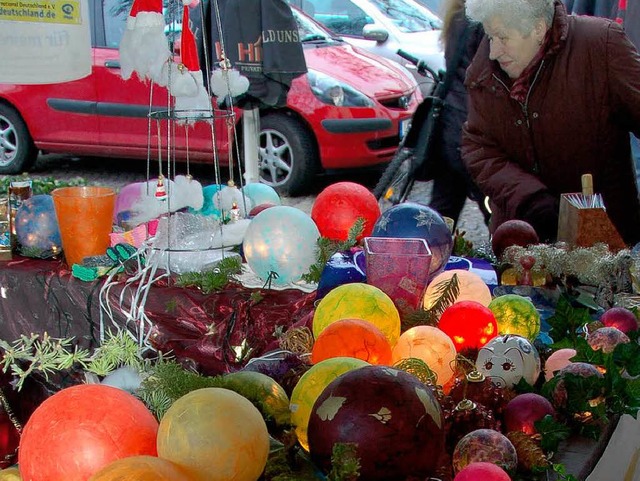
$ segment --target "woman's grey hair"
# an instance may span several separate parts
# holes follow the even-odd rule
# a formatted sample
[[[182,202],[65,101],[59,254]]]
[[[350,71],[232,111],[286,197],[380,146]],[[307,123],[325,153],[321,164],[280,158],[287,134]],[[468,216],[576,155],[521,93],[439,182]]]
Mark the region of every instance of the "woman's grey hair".
[[[476,21],[484,24],[491,19],[495,17],[500,19],[508,28],[514,28],[524,35],[530,34],[539,20],[545,20],[549,27],[552,23],[555,9],[554,4],[554,0],[466,0],[466,14],[472,21]]]

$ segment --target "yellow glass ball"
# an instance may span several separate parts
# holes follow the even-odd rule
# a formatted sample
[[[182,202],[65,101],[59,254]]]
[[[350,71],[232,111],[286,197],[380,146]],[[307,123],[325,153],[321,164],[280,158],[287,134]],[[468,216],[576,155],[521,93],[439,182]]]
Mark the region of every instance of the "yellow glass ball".
[[[437,275],[429,284],[425,292],[423,299],[423,303],[424,309],[431,309],[440,297],[440,293],[441,283],[449,281],[455,274],[457,277],[459,292],[455,302],[466,301],[475,301],[487,307],[492,299],[491,291],[487,285],[479,275],[467,270],[459,269],[451,269],[443,272]]]
[[[18,467],[11,467],[0,471],[0,481],[21,481],[21,478]]]
[[[157,439],[158,456],[175,463],[196,479],[211,481],[255,481],[259,479],[266,465],[270,445],[267,427],[261,414],[249,400],[233,391],[221,388],[203,388],[191,392],[178,399],[167,411],[160,423]]]
[[[453,368],[456,357],[456,349],[454,344],[450,337],[441,330],[435,327],[420,325],[407,330],[401,335],[393,349],[392,354],[394,365],[403,359],[416,358],[424,361],[427,365],[437,376],[437,384],[444,385],[453,377],[454,373]]]
[[[337,287],[329,292],[318,304],[315,311],[313,321],[313,332],[315,339],[330,324],[342,319],[352,318],[361,319],[374,325],[383,332],[392,347],[399,338],[401,328],[399,312],[390,297],[377,287],[363,283],[349,283]]]
[[[325,388],[334,380],[341,375],[352,370],[371,365],[367,362],[359,359],[348,357],[336,357],[321,361],[310,368],[300,379],[292,391],[290,404],[291,416],[291,422],[294,426],[299,443],[304,449],[308,451],[307,429],[313,405]]]
[[[511,334],[519,335],[532,341],[537,337],[540,332],[540,315],[535,306],[528,298],[515,294],[505,294],[492,300],[488,307],[494,313],[498,327],[498,331],[500,335]]]
[[[513,286],[518,285],[519,277],[518,271],[513,267],[509,267],[503,271],[500,277],[500,285],[511,285]],[[543,272],[534,269],[531,273],[532,283],[534,287],[539,287],[545,285],[547,281],[546,274]]]

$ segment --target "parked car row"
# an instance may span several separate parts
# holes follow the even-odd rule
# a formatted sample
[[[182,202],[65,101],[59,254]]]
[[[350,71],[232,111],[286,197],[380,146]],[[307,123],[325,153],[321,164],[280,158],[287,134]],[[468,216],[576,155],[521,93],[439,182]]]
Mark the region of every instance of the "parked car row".
[[[399,48],[424,61],[435,71],[445,68],[443,48],[440,39],[441,19],[424,5],[413,0],[286,0],[292,5],[300,9],[315,20],[342,37],[350,44],[399,63],[412,71],[424,95],[429,95],[433,84],[432,80],[419,74],[415,66],[396,54]],[[429,2],[434,5],[439,5],[439,0],[418,0],[422,2]]]
[[[293,80],[285,108],[261,110],[260,157],[261,180],[291,195],[302,194],[312,185],[316,174],[323,171],[374,166],[390,160],[422,96],[414,79],[399,65],[347,43],[298,10],[293,9],[299,27],[308,73]],[[135,75],[125,82],[120,75],[118,47],[127,17],[127,12],[114,15],[121,0],[103,0],[89,3],[92,34],[93,64],[91,75],[79,80],[57,84],[25,85],[0,84],[0,174],[14,174],[29,170],[40,152],[102,157],[106,163],[109,157],[147,160],[149,151],[153,158],[162,157],[162,133],[157,137],[155,128],[150,128],[150,98],[152,102],[151,110],[167,110],[168,95],[165,89],[140,81]],[[217,119],[213,130],[208,122],[198,122],[188,130],[177,126],[169,155],[179,161],[212,162],[214,155],[224,166],[236,148],[234,135],[230,137],[225,119]],[[241,136],[242,112],[237,112],[236,135]]]

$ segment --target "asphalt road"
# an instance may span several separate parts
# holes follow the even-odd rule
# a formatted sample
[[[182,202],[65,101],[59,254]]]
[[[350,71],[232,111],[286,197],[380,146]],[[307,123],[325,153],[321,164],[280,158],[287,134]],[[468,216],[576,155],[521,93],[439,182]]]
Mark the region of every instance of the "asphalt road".
[[[53,177],[59,179],[68,179],[80,177],[93,184],[112,187],[116,190],[130,183],[148,180],[146,162],[142,161],[83,157],[81,158],[57,155],[41,155],[29,176],[35,177]],[[316,195],[333,182],[348,181],[360,183],[370,189],[374,187],[380,175],[379,171],[362,171],[337,175],[327,175],[319,177],[311,195],[299,197],[282,197],[283,204],[297,207],[310,214]],[[473,202],[467,201],[460,218],[458,229],[465,232],[465,237],[478,246],[489,241],[489,235],[477,205]],[[211,166],[193,164],[190,168],[190,173],[205,186],[215,182],[215,177]],[[430,195],[430,183],[417,182],[409,198],[411,200],[427,203]],[[157,176],[157,172],[150,172],[149,179]],[[187,170],[180,170],[179,174],[184,174]]]

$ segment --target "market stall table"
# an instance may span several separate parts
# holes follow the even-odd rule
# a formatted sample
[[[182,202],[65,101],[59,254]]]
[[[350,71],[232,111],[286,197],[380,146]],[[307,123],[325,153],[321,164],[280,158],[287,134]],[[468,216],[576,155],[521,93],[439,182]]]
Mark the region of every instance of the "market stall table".
[[[154,347],[164,352],[171,352],[177,359],[191,361],[201,373],[213,375],[238,370],[252,357],[258,357],[278,347],[277,335],[294,325],[309,326],[314,309],[315,292],[307,293],[294,289],[275,290],[269,289],[251,289],[232,283],[222,291],[206,294],[194,288],[176,287],[165,282],[151,286],[145,305],[145,312],[152,325],[149,340]],[[62,261],[33,259],[16,256],[12,261],[0,262],[0,339],[10,342],[24,335],[47,332],[52,337],[75,338],[80,346],[90,348],[99,346],[100,317],[100,292],[105,279],[87,282],[76,279]],[[616,424],[612,422],[604,430],[599,441],[574,437],[563,443],[553,462],[565,464],[568,473],[582,481],[589,475],[604,450]],[[128,305],[120,299],[124,283],[118,283],[109,290],[107,298],[112,307],[114,320],[121,327],[126,326]],[[111,320],[103,320],[107,329],[111,326]]]
[[[153,347],[164,352],[171,352],[179,359],[191,359],[201,373],[213,375],[237,370],[251,357],[257,357],[278,346],[276,334],[295,324],[304,324],[313,311],[315,292],[307,293],[297,290],[248,289],[238,284],[231,284],[222,291],[205,294],[194,288],[176,287],[165,282],[150,287],[144,307],[146,316],[152,322],[149,340]],[[99,343],[100,317],[100,291],[105,279],[87,282],[76,279],[62,262],[55,260],[43,260],[15,257],[12,261],[0,262],[0,339],[10,342],[24,335],[48,333],[52,337],[66,338],[74,337],[81,347],[97,347]],[[108,292],[108,299],[116,324],[122,327],[127,325],[127,310],[131,308],[127,294],[120,300],[123,284],[115,284]],[[114,328],[110,319],[103,319],[105,329]]]

